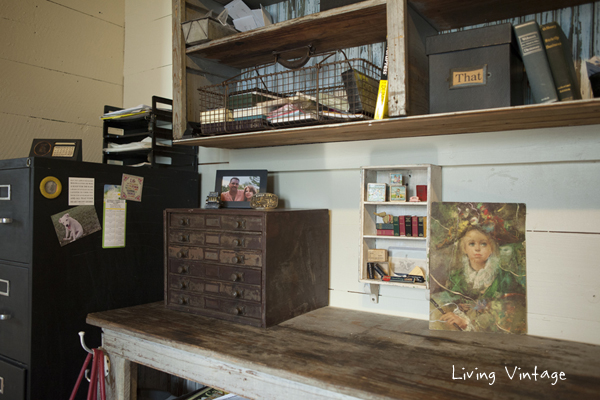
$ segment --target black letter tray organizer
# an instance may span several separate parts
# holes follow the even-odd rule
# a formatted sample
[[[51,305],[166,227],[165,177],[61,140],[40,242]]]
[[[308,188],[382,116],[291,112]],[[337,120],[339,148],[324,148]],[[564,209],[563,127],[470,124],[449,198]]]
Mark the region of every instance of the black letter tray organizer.
[[[373,118],[376,102],[381,68],[363,59],[350,59],[317,65],[261,75],[259,67],[263,69],[267,66],[260,66],[239,76],[253,75],[244,79],[226,81],[220,84],[199,88],[200,103],[199,118],[202,135],[212,135],[291,127],[296,126],[350,121]]]

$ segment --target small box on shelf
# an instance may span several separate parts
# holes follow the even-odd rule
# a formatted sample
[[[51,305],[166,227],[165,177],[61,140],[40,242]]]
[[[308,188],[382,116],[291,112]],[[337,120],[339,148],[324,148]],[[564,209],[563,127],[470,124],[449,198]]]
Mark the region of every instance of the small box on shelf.
[[[426,51],[429,58],[429,85],[430,113],[439,113],[524,105],[527,81],[511,23],[507,23],[487,27],[431,36],[426,39]]]
[[[367,201],[374,202],[382,202],[386,201],[387,184],[383,183],[369,183],[368,188]]]
[[[407,200],[406,193],[406,186],[399,184],[391,184],[390,187],[390,201],[405,201]]]

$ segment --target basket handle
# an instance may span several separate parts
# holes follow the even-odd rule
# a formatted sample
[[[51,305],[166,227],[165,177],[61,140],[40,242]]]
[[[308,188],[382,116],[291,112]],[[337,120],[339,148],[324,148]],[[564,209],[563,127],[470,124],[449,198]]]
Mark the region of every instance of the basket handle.
[[[284,67],[290,69],[297,69],[303,67],[309,60],[311,56],[315,53],[315,50],[311,44],[297,48],[280,51],[273,51],[273,55],[275,56],[275,62],[278,63]],[[281,57],[283,53],[292,52],[296,52],[305,48],[305,53],[301,57],[296,60],[292,61]]]

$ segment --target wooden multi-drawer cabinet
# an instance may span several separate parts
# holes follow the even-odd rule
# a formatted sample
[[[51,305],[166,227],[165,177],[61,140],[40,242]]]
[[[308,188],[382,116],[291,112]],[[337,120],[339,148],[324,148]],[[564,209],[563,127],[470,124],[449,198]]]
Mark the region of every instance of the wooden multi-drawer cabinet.
[[[165,304],[167,308],[213,317],[260,327],[268,327],[328,304],[329,276],[329,210],[305,210],[279,209],[271,210],[221,209],[217,210],[197,209],[168,209],[164,211],[165,225]]]

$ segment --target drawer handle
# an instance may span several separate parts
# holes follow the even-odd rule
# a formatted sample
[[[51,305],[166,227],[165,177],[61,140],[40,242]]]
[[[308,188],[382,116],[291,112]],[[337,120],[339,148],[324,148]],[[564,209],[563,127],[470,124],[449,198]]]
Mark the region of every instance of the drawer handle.
[[[177,270],[179,274],[184,274],[188,273],[188,266],[184,265],[180,266],[179,266]]]
[[[179,283],[179,287],[181,290],[185,290],[187,287],[186,282],[182,281]]]
[[[233,273],[231,276],[231,280],[235,282],[237,281],[241,281],[243,277],[243,274],[239,273]]]
[[[188,300],[186,298],[182,297],[181,296],[178,300],[178,302],[180,305],[184,305],[188,304]]]
[[[190,219],[188,218],[181,218],[180,221],[180,225],[183,226],[189,226],[190,224]]]
[[[242,297],[242,291],[238,290],[234,290],[232,294],[232,295],[234,298],[238,298]]]
[[[13,220],[12,218],[4,217],[2,218],[0,218],[0,223],[3,224],[10,224],[14,221]]]
[[[181,234],[179,237],[179,241],[182,242],[190,242],[190,235],[185,235]]]
[[[244,262],[244,255],[237,255],[232,258],[232,262],[236,264],[240,264]]]
[[[238,228],[245,229],[246,227],[246,221],[244,220],[238,220],[240,221],[236,221],[236,228]]]
[[[9,314],[0,314],[0,321],[5,320],[11,319],[12,316]]]
[[[244,308],[242,307],[235,307],[232,311],[233,314],[236,315],[243,315],[244,313]]]
[[[233,242],[234,246],[241,247],[245,247],[245,239],[243,238],[241,239],[234,239]]]
[[[188,257],[188,253],[187,251],[183,252],[185,251],[179,251],[176,255],[177,258],[186,258]]]

